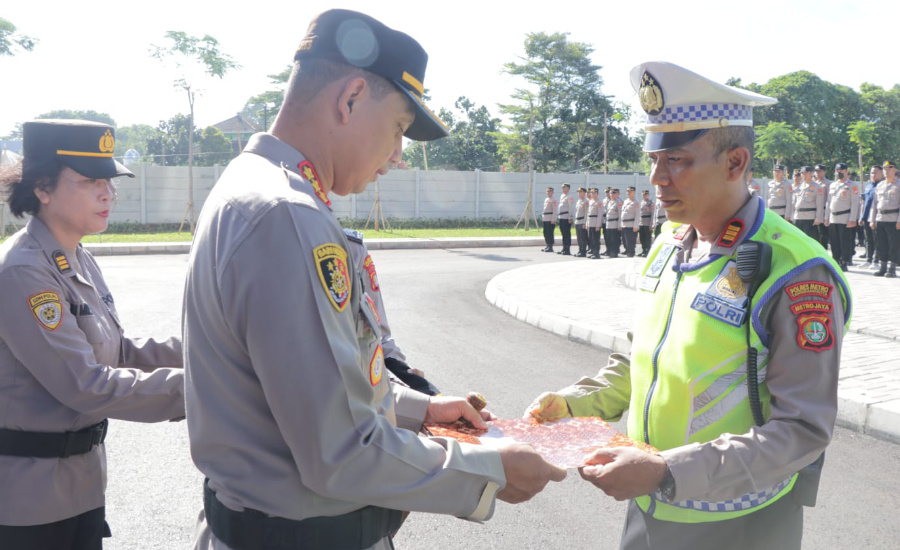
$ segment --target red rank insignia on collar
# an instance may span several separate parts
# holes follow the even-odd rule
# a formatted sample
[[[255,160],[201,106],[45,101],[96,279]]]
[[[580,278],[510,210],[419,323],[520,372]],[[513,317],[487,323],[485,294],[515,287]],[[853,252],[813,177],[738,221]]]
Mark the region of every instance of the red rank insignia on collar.
[[[307,161],[304,161],[298,164],[298,168],[302,176],[311,183],[316,196],[324,203],[331,208],[331,203],[322,187],[315,169],[311,162]]]
[[[729,221],[724,231],[716,244],[719,246],[731,248],[738,239],[744,228],[744,222],[738,218],[734,218]]]

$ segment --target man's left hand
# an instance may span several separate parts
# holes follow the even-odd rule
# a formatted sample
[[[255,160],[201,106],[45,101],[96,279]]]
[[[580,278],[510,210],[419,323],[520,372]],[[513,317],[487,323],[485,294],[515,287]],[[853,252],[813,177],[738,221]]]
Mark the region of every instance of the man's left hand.
[[[454,422],[460,419],[465,419],[475,427],[481,429],[487,429],[486,421],[496,418],[487,410],[477,411],[464,398],[454,397],[434,396],[429,399],[425,420],[426,423],[447,423]]]
[[[582,478],[590,482],[618,501],[630,499],[652,493],[657,490],[665,475],[666,469],[666,462],[661,456],[648,453],[633,447],[601,448],[585,459],[585,465],[578,469]]]

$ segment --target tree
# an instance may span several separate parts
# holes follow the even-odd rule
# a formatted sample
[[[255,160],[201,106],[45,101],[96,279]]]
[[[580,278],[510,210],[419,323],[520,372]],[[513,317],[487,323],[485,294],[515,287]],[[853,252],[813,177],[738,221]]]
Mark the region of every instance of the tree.
[[[871,122],[875,125],[872,149],[872,156],[876,162],[900,158],[900,85],[895,85],[889,90],[867,83],[861,84],[862,118]]]
[[[587,43],[569,42],[567,33],[528,33],[525,42],[525,55],[520,61],[505,64],[503,72],[524,78],[529,87],[516,89],[512,96],[518,103],[500,105],[501,112],[509,116],[512,122],[507,135],[497,135],[502,155],[509,160],[512,169],[523,169],[522,159],[528,157],[527,137],[532,129],[533,135],[531,154],[537,171],[578,171],[596,169],[603,162],[604,122],[609,123],[607,145],[612,158],[622,157],[639,158],[640,148],[636,140],[630,138],[625,127],[628,115],[601,93],[602,80],[599,74],[600,66],[591,63],[590,56],[594,50]],[[615,117],[615,113],[621,113],[624,117]]]
[[[771,79],[764,85],[751,84],[745,88],[779,99],[778,103],[767,108],[754,110],[755,124],[763,126],[770,122],[784,122],[802,132],[808,139],[810,147],[804,154],[809,154],[812,158],[787,156],[782,159],[793,165],[820,163],[831,165],[837,162],[846,162],[857,154],[856,147],[848,140],[845,130],[853,122],[862,118],[862,104],[860,95],[849,87],[830,83],[807,71],[799,71]]]
[[[478,107],[465,96],[460,96],[455,103],[455,112],[442,108],[438,115],[450,129],[450,136],[427,144],[427,155],[429,168],[434,169],[499,171],[502,160],[497,143],[491,134],[499,129],[500,119],[492,117],[485,106]],[[413,143],[404,150],[404,160],[409,167],[424,168],[424,143]]]
[[[15,25],[6,19],[0,18],[0,56],[11,56],[15,55],[17,49],[31,52],[38,41],[35,39],[23,34],[17,33],[17,29]]]
[[[130,149],[134,149],[143,156],[148,155],[148,142],[156,137],[157,133],[156,129],[149,125],[143,124],[126,126],[116,129],[116,142],[114,154],[117,157],[123,157],[126,151]]]
[[[233,151],[231,141],[217,128],[211,126],[203,129],[201,133],[199,142],[201,154],[198,160],[198,165],[203,166],[212,166],[216,164],[227,164],[232,157]]]
[[[875,133],[875,125],[871,122],[862,120],[858,120],[850,125],[847,130],[847,133],[851,142],[857,144],[858,148],[858,160],[861,179],[864,172],[864,157],[870,157],[874,143]]]
[[[229,70],[241,67],[229,56],[219,51],[218,41],[209,35],[199,38],[188,35],[180,31],[167,31],[166,36],[173,44],[168,47],[151,46],[151,56],[161,60],[172,59],[182,75],[174,81],[175,88],[180,88],[186,92],[190,109],[188,155],[189,176],[188,191],[188,202],[185,218],[189,221],[190,231],[194,233],[195,212],[193,204],[193,169],[194,107],[195,97],[197,92],[195,76],[187,74],[193,69],[201,68],[207,76],[222,78]]]
[[[787,158],[799,158],[808,152],[810,144],[804,133],[783,122],[771,122],[756,130],[755,155],[759,160],[772,159],[775,164],[780,164]]]
[[[264,92],[248,99],[244,107],[240,113],[242,117],[265,129],[268,129],[269,123],[277,112],[280,110],[284,97],[284,86],[288,81],[293,67],[289,65],[281,72],[276,74],[268,75],[272,84],[278,85],[278,89]]]

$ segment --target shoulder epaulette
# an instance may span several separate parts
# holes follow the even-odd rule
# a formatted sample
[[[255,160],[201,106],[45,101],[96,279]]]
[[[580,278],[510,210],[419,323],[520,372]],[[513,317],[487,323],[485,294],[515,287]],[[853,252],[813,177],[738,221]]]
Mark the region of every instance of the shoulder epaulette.
[[[349,239],[360,244],[363,244],[363,234],[356,230],[348,228],[343,228],[343,231],[347,237]]]

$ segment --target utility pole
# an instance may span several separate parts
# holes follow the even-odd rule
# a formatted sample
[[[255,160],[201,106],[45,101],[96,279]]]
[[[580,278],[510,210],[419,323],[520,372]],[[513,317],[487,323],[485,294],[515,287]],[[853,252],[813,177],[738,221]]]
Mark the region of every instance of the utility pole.
[[[426,141],[420,141],[421,145],[423,154],[424,166],[425,171],[428,171],[428,162],[427,158]]]
[[[607,155],[607,114],[608,113],[604,112],[604,139],[603,143],[604,161],[604,174],[606,175],[608,174]]]

